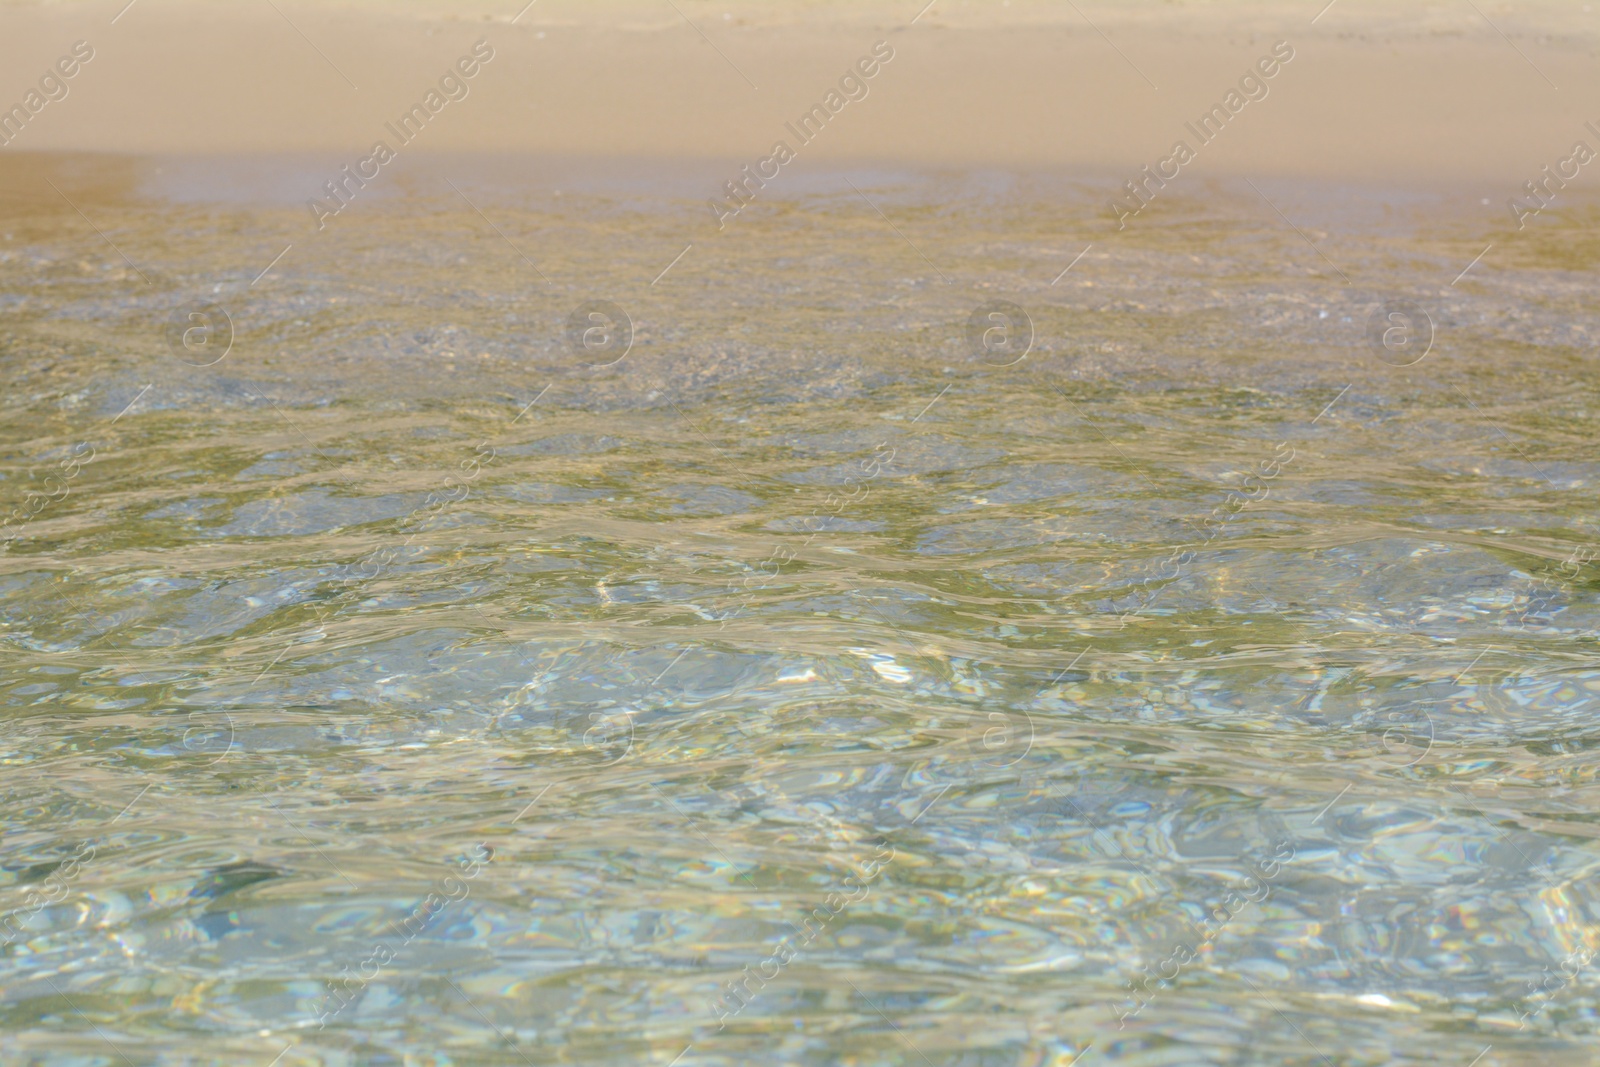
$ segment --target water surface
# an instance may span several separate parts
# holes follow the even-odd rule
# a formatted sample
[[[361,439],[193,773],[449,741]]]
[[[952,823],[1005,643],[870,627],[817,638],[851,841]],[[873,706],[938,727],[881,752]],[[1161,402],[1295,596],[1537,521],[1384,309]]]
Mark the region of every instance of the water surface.
[[[0,237],[6,532],[0,599],[6,657],[0,873],[0,1021],[7,1064],[520,1064],[1458,1064],[1580,1062],[1594,1039],[1596,630],[1592,259],[1582,210],[1510,240],[1452,286],[1500,223],[1432,197],[1280,185],[1267,191],[1318,245],[1314,249],[1245,187],[1199,187],[1113,234],[1093,182],[980,175],[826,174],[717,230],[694,197],[648,193],[629,175],[564,190],[426,168],[315,233],[301,205],[176,194],[143,165],[65,163],[50,171],[83,215],[41,185],[11,200]],[[1427,310],[1436,332],[1426,359],[1397,368],[1367,341],[1372,310],[1400,298]],[[993,299],[1026,308],[1035,337],[1024,359],[990,359],[967,343],[968,316]],[[613,302],[632,322],[630,350],[575,348],[567,320],[589,301]],[[171,344],[170,321],[206,307],[226,312],[227,330]]]

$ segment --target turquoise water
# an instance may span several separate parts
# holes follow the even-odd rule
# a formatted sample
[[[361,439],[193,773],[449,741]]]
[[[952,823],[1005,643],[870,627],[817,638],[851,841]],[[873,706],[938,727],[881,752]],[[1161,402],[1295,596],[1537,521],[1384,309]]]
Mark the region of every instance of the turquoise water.
[[[1112,236],[1087,184],[865,174],[751,211],[717,234],[696,202],[614,187],[556,193],[418,173],[405,191],[312,236],[301,208],[165,194],[66,168],[55,177],[84,215],[40,194],[5,216],[0,262],[4,395],[4,811],[0,834],[0,1062],[24,1064],[1314,1064],[1590,1062],[1596,1014],[1593,810],[1597,695],[1591,270],[1583,248],[1525,236],[1450,283],[1495,232],[1453,205],[1282,187],[1270,191],[1315,249],[1244,190],[1220,188]],[[1372,311],[1400,298],[1433,321],[1433,345],[1421,361],[1369,341]],[[992,300],[1023,308],[1033,326],[1027,353],[971,347],[967,321]],[[568,322],[596,300],[614,309],[585,349]]]

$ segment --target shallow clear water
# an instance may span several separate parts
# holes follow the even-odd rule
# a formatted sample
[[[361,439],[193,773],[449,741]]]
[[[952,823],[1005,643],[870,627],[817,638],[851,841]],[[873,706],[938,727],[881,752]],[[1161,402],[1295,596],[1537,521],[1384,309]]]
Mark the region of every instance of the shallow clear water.
[[[1580,1062],[1596,1031],[1595,830],[1596,588],[1592,250],[1523,236],[1450,285],[1493,232],[1482,220],[1427,227],[1435,202],[1277,188],[1273,199],[1319,242],[1315,251],[1247,190],[1220,188],[1115,236],[1083,188],[989,178],[872,176],[767,204],[718,234],[698,204],[614,187],[533,195],[451,174],[475,208],[430,175],[313,233],[302,209],[157,197],[136,181],[56,173],[83,216],[43,191],[7,208],[0,254],[7,545],[0,574],[5,706],[0,853],[0,1062],[35,1064],[1207,1064],[1462,1064]],[[1371,309],[1398,296],[1427,308],[1437,332],[1425,360],[1394,368],[1366,340]],[[968,346],[968,316],[997,298],[1028,309],[1036,340],[1014,366]],[[574,348],[567,318],[596,299],[627,311],[632,350]],[[210,303],[228,312],[234,344],[213,366],[221,333],[169,344],[169,321]]]

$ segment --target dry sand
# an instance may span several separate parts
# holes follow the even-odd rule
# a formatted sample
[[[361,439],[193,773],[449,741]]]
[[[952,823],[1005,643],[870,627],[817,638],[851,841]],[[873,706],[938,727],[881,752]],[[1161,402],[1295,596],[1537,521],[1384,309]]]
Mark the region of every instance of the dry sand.
[[[1445,187],[1502,202],[1583,137],[1600,146],[1582,124],[1600,118],[1600,16],[1579,2],[1379,4],[1373,0],[1207,3],[1123,3],[938,0],[919,17],[920,0],[773,4],[739,0],[663,0],[599,3],[539,0],[517,16],[522,0],[325,5],[151,0],[0,5],[0,104],[16,101],[77,40],[89,40],[96,56],[0,155],[42,151],[208,154],[294,153],[353,163],[481,37],[496,51],[463,101],[448,105],[406,151],[704,162],[729,174],[767,154],[788,123],[822,100],[849,66],[885,39],[896,56],[804,152],[807,167],[874,162],[903,166],[1037,168],[1126,175],[1165,156],[1179,137],[1279,40],[1291,42],[1296,57],[1191,165],[1200,176],[1309,177],[1331,181]]]

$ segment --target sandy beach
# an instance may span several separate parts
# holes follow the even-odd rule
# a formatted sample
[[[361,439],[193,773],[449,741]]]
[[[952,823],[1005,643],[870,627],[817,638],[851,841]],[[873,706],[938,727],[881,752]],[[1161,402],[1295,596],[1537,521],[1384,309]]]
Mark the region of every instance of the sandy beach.
[[[20,102],[34,78],[82,39],[96,52],[62,100],[51,102],[4,151],[75,151],[217,155],[300,152],[344,161],[359,156],[476,41],[496,52],[465,98],[437,117],[414,152],[746,162],[763,155],[880,40],[896,58],[805,153],[807,166],[866,161],[914,166],[1134,170],[1160,157],[1279,40],[1297,57],[1196,164],[1196,172],[1479,189],[1501,197],[1567,151],[1600,109],[1585,110],[1599,86],[1600,17],[1576,3],[1425,4],[1400,10],[1363,0],[1059,5],[1036,0],[916,3],[597,2],[548,0],[522,4],[254,4],[109,0],[99,3],[9,3],[0,8],[0,95]]]

